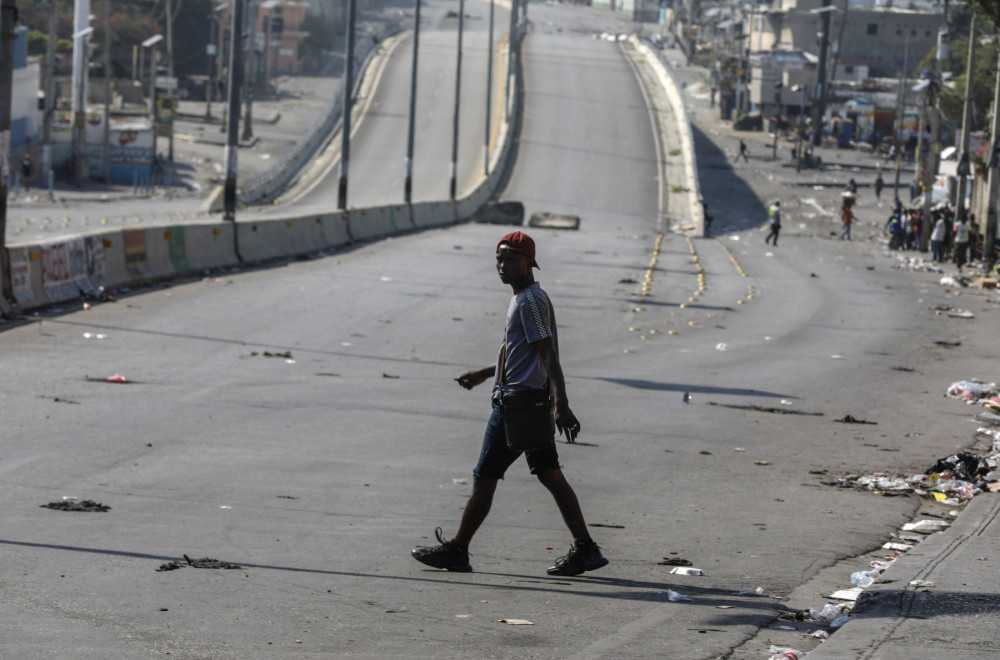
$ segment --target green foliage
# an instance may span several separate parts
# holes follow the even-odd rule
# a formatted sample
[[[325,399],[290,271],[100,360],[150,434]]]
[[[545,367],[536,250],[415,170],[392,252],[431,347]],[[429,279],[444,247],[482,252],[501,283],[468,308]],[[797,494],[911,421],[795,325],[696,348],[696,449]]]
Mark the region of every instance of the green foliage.
[[[996,84],[996,66],[998,55],[998,42],[996,38],[986,43],[979,41],[974,51],[974,72],[972,84],[973,115],[972,120],[973,131],[987,129],[987,114],[992,103]],[[964,110],[964,101],[968,80],[966,65],[968,46],[968,38],[952,42],[952,47],[946,67],[953,74],[954,86],[945,87],[942,94],[942,108],[946,117],[961,123]]]
[[[33,29],[28,32],[28,55],[42,55],[47,52],[48,36],[44,33],[38,30]]]
[[[969,0],[969,4],[972,8],[983,16],[987,17],[994,25],[1000,25],[1000,0]]]

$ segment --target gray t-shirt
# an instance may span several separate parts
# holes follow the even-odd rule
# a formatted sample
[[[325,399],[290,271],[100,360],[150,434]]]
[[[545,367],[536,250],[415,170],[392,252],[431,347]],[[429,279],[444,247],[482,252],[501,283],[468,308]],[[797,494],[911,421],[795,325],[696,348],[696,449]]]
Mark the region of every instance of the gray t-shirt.
[[[537,348],[531,344],[551,336],[558,356],[558,342],[555,322],[550,300],[536,281],[513,296],[507,310],[505,334],[506,358],[502,346],[497,365],[504,364],[503,389],[506,393],[547,388],[548,376]],[[499,368],[493,384],[494,399],[499,394],[500,377]]]

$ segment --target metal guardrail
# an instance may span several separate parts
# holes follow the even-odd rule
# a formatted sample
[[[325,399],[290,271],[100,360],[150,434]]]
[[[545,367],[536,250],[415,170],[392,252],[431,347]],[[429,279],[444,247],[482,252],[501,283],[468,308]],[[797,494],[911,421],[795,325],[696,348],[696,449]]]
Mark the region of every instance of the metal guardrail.
[[[241,203],[249,204],[274,195],[283,190],[325,143],[339,130],[342,118],[343,96],[343,77],[330,103],[321,116],[315,120],[286,154],[268,170],[254,177],[239,187],[238,198]],[[364,71],[384,40],[400,32],[403,28],[393,25],[379,39],[379,43],[367,43],[360,46],[368,48],[363,57],[355,59],[355,90],[351,93],[356,93],[362,82],[360,72]]]

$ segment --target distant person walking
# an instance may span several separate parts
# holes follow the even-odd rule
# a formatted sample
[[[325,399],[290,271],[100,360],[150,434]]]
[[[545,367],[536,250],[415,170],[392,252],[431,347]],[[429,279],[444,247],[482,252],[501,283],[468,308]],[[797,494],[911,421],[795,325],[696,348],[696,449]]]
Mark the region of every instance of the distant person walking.
[[[734,157],[734,162],[738,162],[739,158],[742,157],[744,158],[745,162],[749,162],[748,153],[747,147],[743,139],[740,139],[739,146],[739,150],[735,158]]]
[[[26,153],[23,158],[21,163],[22,177],[26,193],[30,190],[30,184],[32,176],[32,164],[30,154]]]
[[[969,222],[967,218],[961,218],[954,224],[954,260],[960,272],[967,260],[969,241]]]
[[[943,261],[943,254],[944,242],[946,234],[946,221],[940,214],[936,220],[930,235],[932,258],[933,262],[939,262]]]
[[[562,472],[554,438],[556,429],[572,444],[580,430],[580,424],[569,406],[559,356],[556,324],[551,300],[535,280],[532,269],[537,267],[534,240],[522,232],[513,232],[500,239],[496,251],[496,268],[501,282],[512,287],[513,295],[507,308],[504,337],[496,364],[465,372],[455,380],[468,390],[492,378],[492,413],[488,421],[470,495],[462,514],[457,534],[452,540],[445,540],[440,526],[435,531],[439,545],[413,548],[411,555],[419,562],[437,568],[458,572],[471,572],[468,548],[473,537],[489,513],[497,486],[507,470],[521,455],[522,451],[510,448],[509,443],[523,440],[539,431],[544,435],[542,447],[523,451],[530,470],[552,495],[574,540],[568,554],[556,560],[546,572],[551,575],[571,576],[598,569],[608,564],[599,547],[590,537],[577,496]],[[516,415],[530,409],[543,413],[542,427]],[[521,421],[523,434],[514,435],[513,422]]]
[[[777,248],[781,225],[781,216],[780,201],[776,201],[769,209],[770,231],[765,239],[765,243],[771,243],[773,238],[773,245]]]
[[[875,181],[874,186],[875,193],[878,201],[880,200],[881,193],[884,187],[884,181],[882,177],[881,173],[879,173]]]
[[[847,239],[846,240],[851,241],[851,230],[853,219],[853,212],[849,202],[845,199],[842,206],[842,212],[843,232],[841,236],[841,240]]]

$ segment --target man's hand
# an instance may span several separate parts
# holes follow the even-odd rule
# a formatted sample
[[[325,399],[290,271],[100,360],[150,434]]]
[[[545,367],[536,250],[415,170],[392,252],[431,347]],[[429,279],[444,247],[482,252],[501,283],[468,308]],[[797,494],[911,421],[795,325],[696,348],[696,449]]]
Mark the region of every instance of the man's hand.
[[[568,443],[574,443],[581,429],[581,425],[569,407],[567,402],[556,403],[554,415],[555,423],[559,433],[565,437]]]
[[[476,370],[471,370],[463,373],[458,377],[454,379],[459,385],[468,390],[472,389],[483,382],[487,379],[495,375],[495,364],[491,366]]]

